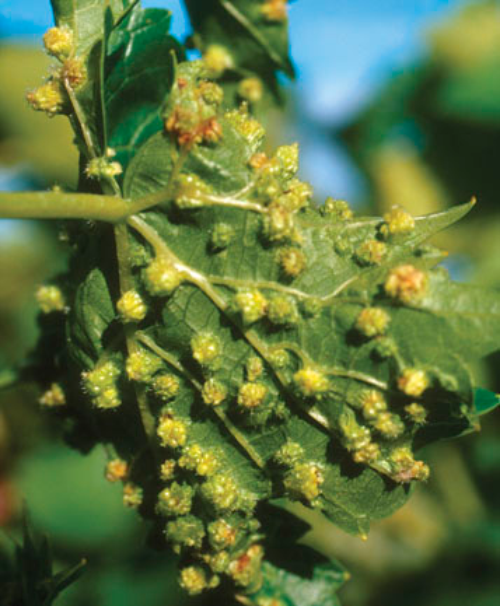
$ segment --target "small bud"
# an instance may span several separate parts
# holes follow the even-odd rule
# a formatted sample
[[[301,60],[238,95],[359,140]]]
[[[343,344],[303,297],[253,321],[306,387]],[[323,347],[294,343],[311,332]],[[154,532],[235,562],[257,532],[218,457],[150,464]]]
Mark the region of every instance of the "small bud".
[[[180,386],[179,378],[171,374],[160,374],[153,379],[152,388],[157,397],[164,401],[168,401],[176,397],[179,392]]]
[[[234,239],[235,235],[234,230],[230,225],[223,223],[217,223],[214,227],[211,233],[211,237],[210,244],[212,249],[216,251],[220,251],[226,249],[231,243]]]
[[[87,80],[87,71],[84,63],[79,57],[65,60],[61,69],[61,78],[69,84],[75,90],[79,88],[85,84]]]
[[[125,484],[123,490],[123,502],[126,507],[135,509],[139,508],[143,501],[143,490],[138,486],[130,482]]]
[[[172,414],[168,411],[161,415],[159,424],[157,430],[157,435],[159,436],[162,446],[166,447],[175,448],[182,446],[186,443],[187,435],[187,429],[186,424],[182,421],[174,418]]]
[[[373,239],[365,242],[357,249],[355,255],[358,262],[362,265],[380,265],[384,259],[387,253],[387,245],[383,242]]]
[[[197,595],[199,594],[208,588],[208,580],[206,571],[202,567],[195,565],[181,569],[179,584],[189,595]]]
[[[243,99],[251,103],[257,103],[262,100],[263,92],[263,85],[261,80],[257,77],[248,77],[241,80],[238,86],[238,95]]]
[[[281,326],[292,325],[297,324],[299,317],[297,306],[293,298],[285,295],[274,295],[269,301],[267,312],[267,316],[271,323]]]
[[[53,285],[43,285],[38,288],[35,294],[36,299],[42,313],[47,314],[54,312],[64,312],[66,309],[66,305],[64,296],[59,288]]]
[[[138,349],[129,355],[126,361],[126,371],[127,375],[130,380],[145,383],[151,382],[155,373],[163,366],[162,360],[157,356],[144,349]]]
[[[284,475],[284,486],[289,496],[293,499],[305,500],[310,503],[316,499],[321,493],[321,486],[324,481],[323,473],[319,464],[310,462],[304,463],[297,463]]]
[[[251,356],[246,363],[246,369],[247,379],[252,382],[254,381],[262,375],[264,368],[262,358],[255,356]]]
[[[278,250],[276,257],[284,276],[290,278],[296,278],[305,270],[307,262],[305,254],[300,248],[294,247],[283,247]]]
[[[177,269],[165,256],[157,256],[144,271],[145,285],[151,295],[162,296],[171,295],[182,282],[183,278],[182,274]]]
[[[193,548],[197,549],[201,548],[202,542],[205,535],[205,531],[203,523],[200,519],[190,515],[186,515],[167,523],[165,534],[168,541],[173,544],[174,549],[178,554],[182,548]]]
[[[105,477],[108,482],[115,483],[119,481],[123,481],[127,477],[129,469],[127,462],[121,459],[113,459],[107,463],[105,470]]]
[[[222,352],[222,347],[219,339],[211,333],[202,333],[194,336],[191,340],[191,348],[193,357],[201,366],[208,367],[214,367],[219,360]]]
[[[390,317],[383,309],[375,307],[367,307],[361,311],[357,318],[355,328],[363,335],[369,338],[382,335],[386,332],[388,326],[390,321]]]
[[[385,283],[385,290],[388,295],[404,304],[412,304],[419,301],[425,295],[427,288],[427,274],[411,265],[402,265],[392,270],[389,275]]]
[[[57,80],[52,79],[26,95],[26,98],[28,102],[35,111],[44,111],[51,117],[62,112],[65,102],[65,96],[60,84]]]
[[[180,484],[174,481],[170,486],[162,490],[158,495],[157,510],[158,513],[167,517],[173,517],[185,515],[191,512],[192,502],[194,494],[193,488],[187,483]]]
[[[212,406],[219,406],[226,399],[227,395],[227,389],[224,384],[214,379],[210,379],[204,383],[202,390],[202,398],[205,404]]]
[[[160,478],[164,481],[169,481],[173,479],[175,475],[176,462],[171,459],[166,459],[162,464],[160,468]]]
[[[243,384],[239,389],[237,402],[241,407],[248,409],[253,409],[262,406],[268,392],[267,387],[261,383],[255,383],[249,382]]]
[[[412,403],[412,404],[405,406],[405,410],[408,416],[414,423],[418,425],[422,425],[426,423],[427,417],[427,412],[425,408],[421,405],[417,403]]]
[[[49,390],[45,391],[39,399],[39,403],[43,406],[50,408],[55,408],[66,405],[66,398],[63,390],[61,386],[57,383],[52,383]]]
[[[85,169],[85,173],[89,178],[100,179],[111,179],[119,175],[124,171],[118,162],[111,162],[105,157],[97,157],[91,159],[88,163]]]
[[[234,61],[231,54],[227,48],[223,46],[214,44],[209,46],[203,56],[203,60],[207,71],[210,78],[219,78],[227,69],[231,69],[234,65]]]
[[[265,297],[260,291],[255,289],[251,290],[247,290],[238,292],[235,297],[235,302],[237,309],[241,312],[242,318],[245,324],[250,324],[256,322],[264,316],[266,312],[268,303]]]
[[[382,234],[386,236],[394,236],[411,233],[415,226],[415,219],[403,209],[398,207],[397,206],[384,215],[385,225],[382,226]]]
[[[44,46],[48,54],[54,56],[60,60],[62,60],[69,56],[73,51],[74,46],[73,33],[71,29],[68,26],[64,25],[59,27],[53,27],[47,30],[43,37]]]
[[[221,550],[230,548],[235,544],[237,535],[237,530],[223,518],[221,518],[209,524],[208,529],[208,535],[209,541],[212,547],[217,550]]]
[[[286,443],[281,446],[279,450],[274,454],[273,458],[279,466],[291,467],[299,461],[304,455],[304,449],[298,443],[293,441],[289,439]]]
[[[147,308],[142,298],[136,290],[129,290],[121,296],[117,303],[117,310],[124,322],[141,322],[145,317],[147,312]]]
[[[308,368],[306,367],[295,373],[293,379],[301,395],[308,397],[319,395],[325,392],[329,389],[329,382],[326,376],[321,372],[312,368]]]
[[[418,397],[429,387],[429,380],[426,373],[423,370],[411,368],[406,368],[398,379],[398,388],[404,393],[409,396]]]

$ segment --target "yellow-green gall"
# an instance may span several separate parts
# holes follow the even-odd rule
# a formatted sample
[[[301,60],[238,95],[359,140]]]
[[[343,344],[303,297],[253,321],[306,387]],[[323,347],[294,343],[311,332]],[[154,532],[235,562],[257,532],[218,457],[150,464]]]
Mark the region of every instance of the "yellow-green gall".
[[[398,415],[392,414],[388,412],[381,412],[372,422],[373,427],[384,437],[388,439],[395,439],[401,436],[404,432],[405,427],[401,419]]]
[[[363,243],[356,251],[355,255],[357,260],[363,265],[380,265],[384,259],[387,253],[387,245],[379,240],[371,239]]]
[[[425,408],[420,404],[416,403],[412,403],[404,407],[405,411],[410,419],[417,425],[422,425],[426,423],[427,417],[427,412]]]
[[[319,395],[325,392],[329,389],[329,382],[326,376],[320,371],[309,367],[305,367],[295,373],[293,379],[301,395],[308,397]]]
[[[111,162],[105,157],[97,157],[91,159],[88,163],[85,169],[85,173],[89,178],[100,179],[111,179],[121,174],[124,171],[119,163],[115,161]]]
[[[187,428],[186,423],[178,419],[175,419],[171,413],[168,411],[161,415],[159,424],[157,429],[157,433],[160,439],[162,446],[166,447],[175,448],[183,446],[186,442],[187,436]]]
[[[265,19],[272,22],[281,22],[286,21],[287,17],[287,0],[265,0],[260,9]]]
[[[129,471],[129,467],[126,461],[116,458],[108,462],[105,468],[105,477],[107,481],[111,483],[115,483],[119,481],[123,481],[127,476]]]
[[[179,467],[194,471],[201,476],[209,476],[213,475],[219,466],[219,458],[211,451],[205,451],[197,444],[193,444],[183,449],[183,453],[179,460]]]
[[[49,389],[43,393],[39,399],[39,403],[43,406],[50,408],[55,408],[63,406],[66,404],[66,398],[63,390],[61,386],[57,383],[52,383]]]
[[[218,251],[223,250],[229,246],[234,239],[235,235],[234,229],[230,225],[223,223],[217,223],[212,230],[210,243],[211,247],[214,251]]]
[[[400,207],[395,207],[383,216],[385,223],[382,227],[382,233],[387,236],[392,236],[411,233],[415,226],[415,219],[410,214]]]
[[[284,276],[290,278],[297,278],[305,269],[307,264],[307,260],[304,252],[300,248],[296,247],[283,247],[278,250],[276,256],[277,261]]]
[[[295,144],[281,146],[276,150],[275,157],[280,161],[281,169],[281,174],[283,178],[288,179],[292,178],[298,171],[299,167],[299,147],[298,143],[293,143]]]
[[[390,455],[389,460],[393,471],[391,476],[396,482],[406,483],[413,480],[420,481],[426,481],[430,474],[429,467],[422,461],[416,461],[411,450],[407,447],[400,447],[393,450]]]
[[[385,290],[388,295],[394,299],[404,304],[412,304],[417,302],[425,295],[427,288],[427,274],[412,265],[408,264],[397,267],[390,272],[385,283]]]
[[[164,481],[169,481],[173,479],[175,475],[176,464],[175,460],[171,459],[167,459],[161,464],[160,469],[160,478]]]
[[[124,485],[123,490],[123,503],[126,507],[130,508],[135,509],[139,508],[143,501],[143,492],[142,488],[130,482]]]
[[[257,120],[249,116],[248,109],[244,105],[237,110],[231,110],[224,115],[226,119],[240,135],[244,137],[251,146],[255,149],[262,142],[265,136],[265,129]]]
[[[284,445],[280,447],[278,451],[274,454],[273,458],[278,465],[289,467],[293,466],[296,463],[304,456],[304,450],[300,444],[289,439]]]
[[[369,442],[359,449],[354,451],[352,455],[354,462],[361,464],[371,464],[381,459],[381,452],[380,448],[377,444],[373,442]]]
[[[87,80],[87,70],[84,62],[79,58],[69,58],[64,61],[61,70],[61,76],[62,80],[68,83],[71,88],[77,89],[83,86]]]
[[[161,359],[152,353],[144,349],[138,349],[129,354],[126,363],[126,372],[129,379],[133,381],[148,383],[153,380],[153,375],[161,368],[163,364]]]
[[[284,476],[284,486],[287,493],[292,499],[297,499],[304,500],[310,503],[314,501],[321,493],[321,486],[324,481],[324,476],[321,468],[319,464],[312,462],[307,462],[303,463],[295,463],[292,467]]]
[[[222,512],[227,511],[235,511],[241,503],[242,494],[240,488],[236,482],[231,476],[223,474],[217,474],[212,476],[202,485],[201,490],[202,495],[208,502],[212,504],[215,509]]]
[[[243,99],[251,103],[257,103],[262,100],[263,92],[263,85],[261,79],[257,77],[248,77],[241,80],[238,86],[238,95]]]
[[[204,403],[210,406],[219,406],[227,397],[227,389],[225,385],[215,379],[209,379],[203,384],[202,391],[201,395]]]
[[[269,390],[267,388],[264,384],[255,382],[247,382],[240,386],[237,401],[240,406],[247,409],[253,409],[262,406]]]
[[[117,302],[117,309],[123,322],[140,322],[145,318],[147,311],[146,305],[139,293],[135,290],[129,290],[124,293]]]
[[[267,312],[267,316],[271,323],[282,326],[293,325],[299,321],[299,314],[295,300],[291,297],[286,295],[274,295],[269,301]]]
[[[291,179],[287,185],[287,191],[289,199],[289,207],[291,210],[298,211],[306,207],[313,196],[313,189],[311,185],[298,179]]]
[[[93,401],[96,407],[104,409],[116,408],[121,405],[121,400],[116,386],[116,382],[121,373],[120,369],[113,361],[110,360],[98,363],[94,369],[90,371],[86,371],[82,373],[83,385],[87,392],[93,397]]]
[[[387,410],[387,404],[383,395],[379,391],[373,390],[367,390],[362,393],[361,398],[361,406],[364,417],[368,420],[372,420],[378,417],[379,414]]]
[[[188,514],[191,510],[194,493],[194,489],[187,483],[180,484],[174,481],[171,485],[163,489],[158,495],[157,508],[157,512],[167,517],[174,517]]]
[[[222,88],[214,82],[206,81],[202,81],[198,87],[198,91],[202,98],[204,102],[210,105],[217,106],[221,105],[223,101],[224,97],[224,92]]]
[[[367,307],[361,311],[357,318],[355,326],[358,331],[363,335],[369,338],[371,338],[382,335],[385,333],[390,322],[390,316],[383,309],[375,307]]]
[[[36,290],[35,297],[42,313],[47,314],[54,312],[64,312],[66,309],[66,304],[64,296],[60,288],[54,285],[42,285]]]
[[[209,524],[208,529],[208,536],[210,544],[214,549],[219,550],[227,549],[233,546],[236,542],[237,532],[236,528],[223,518],[221,518]]]
[[[202,207],[207,204],[206,196],[212,193],[211,187],[196,174],[184,173],[179,176],[175,183],[174,198],[177,206],[182,209],[189,209]]]
[[[203,523],[200,519],[190,515],[185,515],[173,521],[168,522],[165,530],[165,534],[168,542],[172,544],[175,552],[179,553],[183,547],[200,549],[205,534],[205,529]]]
[[[156,396],[157,396],[164,401],[168,401],[174,398],[178,395],[180,387],[179,379],[175,375],[169,374],[160,374],[153,379],[152,388]]]
[[[267,214],[264,219],[264,231],[271,241],[278,241],[288,239],[293,241],[295,234],[295,227],[293,215],[294,211],[288,206],[286,197],[282,196],[271,203],[268,207]]]
[[[246,371],[247,379],[252,382],[254,381],[262,375],[264,368],[264,366],[262,358],[257,356],[251,356],[247,361],[245,365]]]
[[[252,545],[245,553],[230,563],[228,569],[229,574],[235,583],[243,587],[251,588],[255,585],[257,590],[258,585],[261,580],[261,563],[264,556],[264,549],[259,545]]]
[[[43,38],[44,45],[47,53],[61,60],[69,56],[73,52],[74,44],[73,31],[68,26],[64,25],[59,27],[53,27],[47,30],[44,35]]]
[[[339,416],[339,426],[343,439],[344,446],[351,451],[357,451],[362,449],[368,445],[371,441],[371,432],[367,427],[363,426],[358,423],[354,414],[351,410],[346,410]]]
[[[212,367],[218,363],[222,352],[222,348],[220,340],[214,335],[210,333],[202,333],[194,336],[191,340],[191,348],[193,357],[201,366],[208,367]]]
[[[375,340],[373,351],[377,358],[381,360],[385,360],[392,357],[396,356],[397,352],[397,346],[393,339],[388,337],[382,337]]]
[[[157,256],[144,271],[144,278],[146,287],[151,295],[162,296],[171,295],[183,281],[183,275],[174,265],[169,259],[163,256]]]
[[[222,573],[226,572],[231,561],[231,557],[228,551],[221,551],[217,553],[204,556],[203,560],[210,568],[212,572],[217,573]]]
[[[302,302],[302,310],[305,315],[309,317],[317,317],[321,312],[324,306],[323,302],[320,298],[316,297],[309,297]]]
[[[234,60],[229,50],[223,46],[214,44],[209,46],[203,56],[204,64],[209,78],[217,78],[223,74],[227,69],[231,69],[234,65]]]
[[[235,296],[235,303],[236,307],[241,314],[245,324],[251,324],[261,319],[265,314],[267,310],[268,302],[264,295],[257,289],[239,291]]]
[[[398,388],[408,396],[417,397],[421,396],[425,390],[429,387],[429,380],[426,372],[420,369],[410,368],[406,368],[398,379]]]
[[[50,116],[53,116],[62,112],[65,103],[66,97],[60,84],[56,79],[50,80],[33,91],[27,93],[26,98],[31,107],[36,111],[42,111],[46,113]]]
[[[348,204],[345,200],[339,200],[330,197],[325,200],[323,211],[324,214],[329,216],[335,219],[344,221],[349,220],[353,217],[353,213]]]
[[[209,583],[206,571],[200,566],[194,565],[183,568],[180,572],[179,585],[190,595],[198,595],[206,589],[208,588]]]

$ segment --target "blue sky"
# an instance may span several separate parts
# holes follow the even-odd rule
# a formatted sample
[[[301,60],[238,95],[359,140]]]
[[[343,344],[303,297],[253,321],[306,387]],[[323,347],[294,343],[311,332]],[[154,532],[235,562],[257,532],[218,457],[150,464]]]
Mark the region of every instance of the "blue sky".
[[[392,73],[405,68],[423,51],[423,32],[435,21],[463,4],[465,0],[297,0],[290,5],[290,18],[292,54],[298,69],[298,80],[295,89],[303,116],[317,125],[341,123],[357,112]],[[315,184],[322,194],[326,192],[327,184],[335,183],[335,195],[355,197],[360,187],[340,149],[331,149],[329,142],[323,141],[318,129],[314,135],[299,130],[294,134],[301,142],[306,176]],[[52,24],[49,0],[0,0],[0,32],[13,38],[27,37],[39,43],[39,35]],[[179,0],[143,0],[143,5],[169,8],[174,14],[173,28],[176,35],[182,35],[188,31],[187,21]]]

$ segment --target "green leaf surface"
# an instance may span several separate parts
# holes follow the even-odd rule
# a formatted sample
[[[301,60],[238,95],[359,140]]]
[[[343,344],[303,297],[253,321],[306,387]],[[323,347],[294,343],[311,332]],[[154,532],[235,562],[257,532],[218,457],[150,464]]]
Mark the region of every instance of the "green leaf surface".
[[[262,13],[262,3],[251,0],[206,0],[202,2],[195,0],[185,0],[194,32],[201,42],[202,51],[211,45],[220,45],[227,48],[233,58],[236,70],[242,76],[254,73],[260,76],[275,94],[277,87],[275,71],[280,70],[290,77],[294,77],[294,69],[289,55],[288,32],[288,21],[267,21]]]
[[[488,390],[481,388],[476,388],[474,392],[474,406],[477,414],[481,416],[490,412],[497,408],[500,404],[500,396]]]
[[[175,60],[183,60],[183,51],[179,43],[170,35],[171,13],[165,10],[157,9],[142,10],[138,5],[108,33],[104,66],[104,101],[106,118],[107,144],[117,152],[117,159],[125,168],[143,141],[162,128],[160,110],[173,83]]]

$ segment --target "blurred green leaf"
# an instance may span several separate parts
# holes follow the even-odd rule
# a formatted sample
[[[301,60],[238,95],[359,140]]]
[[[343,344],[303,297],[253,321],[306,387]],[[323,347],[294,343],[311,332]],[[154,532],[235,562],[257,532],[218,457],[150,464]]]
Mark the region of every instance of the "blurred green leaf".
[[[481,416],[490,412],[496,408],[500,405],[500,395],[492,392],[488,390],[480,388],[476,388],[474,394],[474,406],[477,414]]]

